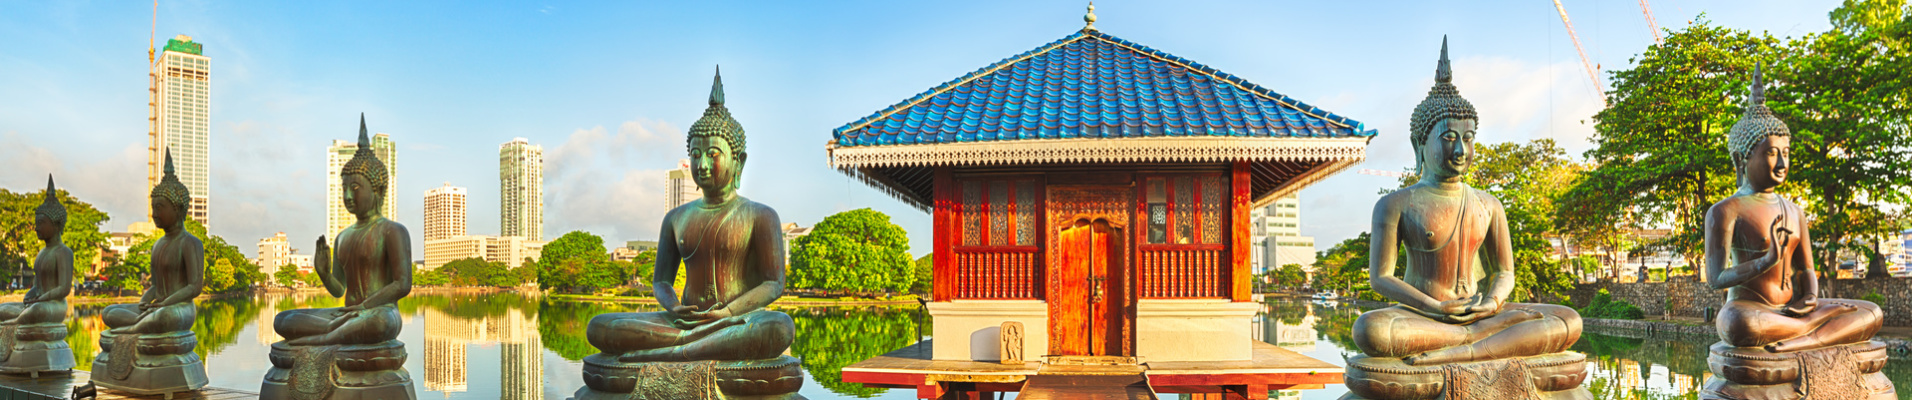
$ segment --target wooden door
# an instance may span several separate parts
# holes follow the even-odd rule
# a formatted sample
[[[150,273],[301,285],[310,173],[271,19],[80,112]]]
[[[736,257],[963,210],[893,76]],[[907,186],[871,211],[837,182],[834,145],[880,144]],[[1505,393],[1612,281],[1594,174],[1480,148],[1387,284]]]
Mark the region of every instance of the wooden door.
[[[1056,247],[1058,263],[1051,272],[1057,274],[1057,285],[1050,300],[1051,353],[1055,355],[1128,355],[1126,320],[1130,313],[1128,289],[1132,280],[1122,256],[1126,248],[1123,231],[1104,220],[1090,221],[1082,219],[1058,233]]]

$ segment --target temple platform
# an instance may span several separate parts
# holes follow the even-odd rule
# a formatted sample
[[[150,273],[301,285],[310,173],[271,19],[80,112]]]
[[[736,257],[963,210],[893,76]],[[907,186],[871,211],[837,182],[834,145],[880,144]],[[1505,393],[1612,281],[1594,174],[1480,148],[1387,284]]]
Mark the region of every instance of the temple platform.
[[[26,375],[0,374],[0,398],[13,399],[58,400],[70,398],[73,389],[87,384],[92,377],[88,371],[76,370],[68,373],[42,373],[38,379]],[[260,398],[259,394],[247,391],[212,387],[206,387],[199,390],[174,394],[171,399],[178,400],[255,400]],[[97,399],[104,400],[127,399],[156,400],[167,399],[162,395],[148,395],[142,396],[100,388],[97,392]]]
[[[1220,394],[1229,399],[1266,399],[1269,391],[1285,389],[1320,389],[1326,384],[1342,382],[1344,368],[1262,342],[1254,342],[1252,360],[1229,362],[1149,362],[1143,359],[1139,365],[1050,365],[1037,361],[1008,365],[995,362],[932,360],[934,340],[925,341],[842,368],[842,380],[872,387],[915,389],[918,399],[969,398],[1000,392],[1020,392],[1018,398],[1097,398],[1152,399],[1163,393],[1195,393]]]

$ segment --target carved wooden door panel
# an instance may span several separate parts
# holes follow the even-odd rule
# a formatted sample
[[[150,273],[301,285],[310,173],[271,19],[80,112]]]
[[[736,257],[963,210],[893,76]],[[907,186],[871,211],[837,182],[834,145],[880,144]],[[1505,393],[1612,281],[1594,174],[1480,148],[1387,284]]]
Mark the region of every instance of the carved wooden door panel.
[[[1122,299],[1126,298],[1123,282],[1127,280],[1122,261],[1123,236],[1120,230],[1111,227],[1104,220],[1083,227],[1092,237],[1090,246],[1083,252],[1092,255],[1088,267],[1090,328],[1088,332],[1090,338],[1089,355],[1125,355],[1123,327],[1124,318],[1127,314]]]
[[[1051,272],[1058,279],[1052,279],[1051,294],[1049,304],[1051,318],[1050,353],[1054,355],[1089,355],[1091,322],[1089,316],[1090,288],[1087,281],[1093,256],[1088,250],[1094,238],[1092,230],[1083,228],[1070,228],[1058,233],[1055,249],[1058,261]]]

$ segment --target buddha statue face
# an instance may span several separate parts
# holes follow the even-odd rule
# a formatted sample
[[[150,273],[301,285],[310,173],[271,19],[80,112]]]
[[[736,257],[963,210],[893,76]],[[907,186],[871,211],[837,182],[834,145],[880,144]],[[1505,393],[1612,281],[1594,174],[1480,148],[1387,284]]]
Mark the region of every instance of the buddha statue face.
[[[35,231],[39,239],[45,242],[51,242],[58,238],[63,232],[64,221],[60,221],[45,215],[37,215],[35,219]]]
[[[382,205],[383,188],[376,187],[370,183],[367,178],[359,174],[349,174],[341,176],[344,187],[342,201],[347,210],[362,219],[367,217]]]
[[[1758,142],[1743,156],[1740,172],[1743,180],[1757,191],[1767,191],[1783,183],[1789,170],[1790,146],[1790,136],[1769,135]]]
[[[170,201],[162,197],[155,196],[150,198],[151,217],[154,223],[162,229],[174,227],[180,223],[185,213],[184,206],[174,204]]]
[[[744,154],[734,152],[728,140],[718,136],[695,136],[690,139],[689,155],[691,159],[691,168],[694,182],[706,193],[726,193],[734,190],[738,174],[743,166]]]
[[[1445,181],[1459,177],[1470,170],[1473,159],[1473,145],[1476,133],[1477,119],[1445,118],[1434,124],[1416,147],[1421,162],[1420,171],[1425,176]]]

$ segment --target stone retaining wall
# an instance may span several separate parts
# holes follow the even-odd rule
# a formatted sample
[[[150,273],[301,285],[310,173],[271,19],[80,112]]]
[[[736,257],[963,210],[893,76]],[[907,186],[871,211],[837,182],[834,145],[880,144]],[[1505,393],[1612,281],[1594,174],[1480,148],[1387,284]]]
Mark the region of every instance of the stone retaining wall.
[[[1607,289],[1614,299],[1628,302],[1639,307],[1648,315],[1706,318],[1707,310],[1717,311],[1724,300],[1724,291],[1712,289],[1692,275],[1678,276],[1663,282],[1629,283],[1615,283],[1607,281],[1578,285],[1568,293],[1576,308],[1586,307],[1600,289]],[[1882,276],[1860,279],[1822,280],[1821,298],[1860,299],[1868,294],[1877,293],[1886,299],[1878,305],[1884,309],[1886,326],[1912,326],[1912,294],[1912,279],[1896,278]],[[1550,303],[1559,302],[1558,298],[1540,299]]]

